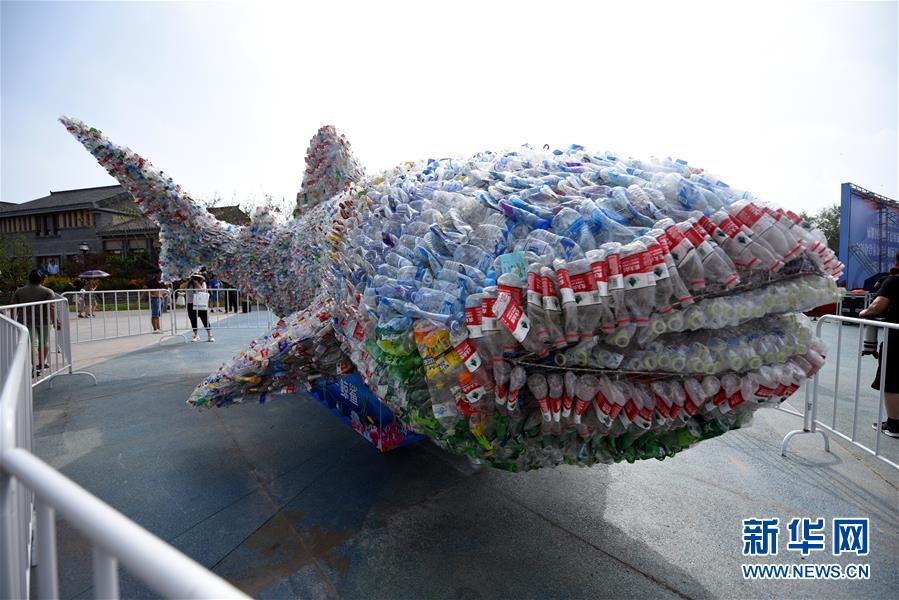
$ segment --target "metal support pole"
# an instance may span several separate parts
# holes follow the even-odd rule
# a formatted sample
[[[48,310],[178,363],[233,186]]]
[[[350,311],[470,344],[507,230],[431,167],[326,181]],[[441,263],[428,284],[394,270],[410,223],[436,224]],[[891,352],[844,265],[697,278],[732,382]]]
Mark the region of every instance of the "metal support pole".
[[[37,573],[37,598],[43,598],[54,599],[59,597],[58,584],[58,574],[56,540],[55,515],[54,509],[42,499],[36,498]]]
[[[93,576],[95,597],[99,599],[108,600],[118,600],[119,596],[119,580],[117,559],[100,548],[95,546],[93,549]]]

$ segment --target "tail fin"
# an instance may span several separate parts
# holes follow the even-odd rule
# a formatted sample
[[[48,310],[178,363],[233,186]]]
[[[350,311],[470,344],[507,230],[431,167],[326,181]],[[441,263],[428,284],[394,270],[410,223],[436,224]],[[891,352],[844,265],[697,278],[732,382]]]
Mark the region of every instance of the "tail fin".
[[[318,266],[308,264],[298,265],[293,252],[294,229],[303,226],[298,221],[287,227],[261,221],[244,227],[220,221],[190,198],[173,180],[142,157],[129,149],[112,143],[99,131],[76,119],[61,117],[60,122],[133,197],[140,210],[160,226],[162,240],[161,265],[165,280],[186,277],[200,266],[206,266],[226,281],[260,298],[279,315],[287,314],[307,304],[315,291],[289,281],[295,275],[294,269],[313,270]]]

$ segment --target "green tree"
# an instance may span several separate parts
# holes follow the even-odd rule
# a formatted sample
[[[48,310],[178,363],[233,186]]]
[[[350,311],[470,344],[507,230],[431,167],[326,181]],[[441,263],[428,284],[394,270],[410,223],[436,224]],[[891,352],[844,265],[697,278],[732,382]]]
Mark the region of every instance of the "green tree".
[[[800,215],[812,225],[822,231],[826,238],[828,246],[836,253],[839,254],[840,230],[840,209],[839,205],[835,204],[821,209],[811,217],[804,212]]]
[[[0,291],[11,291],[24,284],[27,280],[27,275],[33,266],[31,245],[24,235],[8,235],[3,237],[0,259]]]

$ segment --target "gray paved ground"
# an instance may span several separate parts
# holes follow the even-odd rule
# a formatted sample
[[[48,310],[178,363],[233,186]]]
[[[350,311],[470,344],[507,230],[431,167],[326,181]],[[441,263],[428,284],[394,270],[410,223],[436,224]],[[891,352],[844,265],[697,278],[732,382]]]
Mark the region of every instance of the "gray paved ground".
[[[153,339],[116,341],[120,348],[147,347],[91,364],[101,384],[95,388],[74,377],[39,387],[35,396],[36,453],[74,480],[255,597],[426,598],[567,597],[601,598],[654,597],[828,597],[895,598],[899,549],[899,476],[868,457],[834,442],[831,455],[822,452],[820,439],[800,435],[789,458],[779,456],[779,440],[800,421],[776,410],[760,411],[753,427],[709,441],[670,460],[583,469],[569,466],[520,475],[475,468],[423,442],[383,456],[305,395],[279,397],[270,403],[199,413],[183,404],[191,389],[223,360],[240,349],[256,332],[220,330],[215,344],[156,346]],[[740,574],[740,520],[758,516],[871,517],[872,523],[871,581],[860,582],[744,582]],[[61,589],[63,597],[91,597],[90,554],[81,536],[59,522]],[[124,573],[122,590],[127,598],[152,595]],[[75,346],[81,361],[98,355],[92,344]],[[814,555],[808,562],[855,562]],[[780,562],[800,562],[793,554],[781,552]],[[894,451],[899,441],[884,438]]]

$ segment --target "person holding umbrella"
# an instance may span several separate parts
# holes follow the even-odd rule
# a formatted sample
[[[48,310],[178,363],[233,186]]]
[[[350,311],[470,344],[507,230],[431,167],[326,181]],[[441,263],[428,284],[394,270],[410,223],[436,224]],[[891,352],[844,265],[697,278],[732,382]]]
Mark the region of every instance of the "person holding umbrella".
[[[99,278],[108,277],[109,274],[101,270],[89,270],[79,274],[78,277],[85,280],[85,287],[83,292],[85,296],[84,305],[84,316],[87,318],[94,318],[94,310],[96,303],[95,292],[97,288],[96,280]]]

